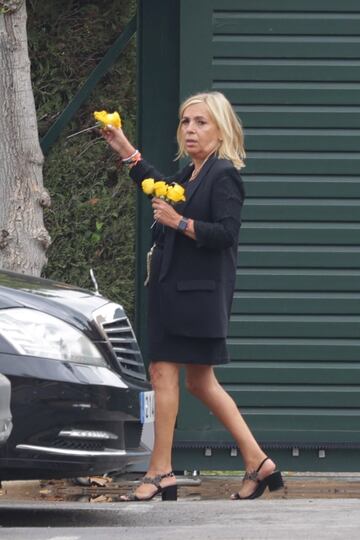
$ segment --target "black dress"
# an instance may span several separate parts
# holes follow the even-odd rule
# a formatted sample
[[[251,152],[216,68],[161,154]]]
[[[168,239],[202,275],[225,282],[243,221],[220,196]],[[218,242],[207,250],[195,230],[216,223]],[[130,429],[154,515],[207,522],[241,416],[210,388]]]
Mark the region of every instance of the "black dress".
[[[164,234],[164,229],[162,225],[156,224],[154,228],[153,236],[155,245],[151,261],[150,277],[148,287],[148,357],[150,362],[164,361],[185,364],[216,365],[224,364],[230,361],[225,338],[205,338],[184,336],[169,334],[161,323],[162,318],[158,316],[161,309],[161,293],[159,285],[159,280],[161,264],[163,254]],[[196,179],[190,182],[188,181],[182,184],[185,188],[186,192],[186,198],[189,198],[196,184]]]
[[[143,180],[147,178],[162,179],[169,182],[176,181],[186,187],[186,201],[177,204],[176,210],[179,214],[193,219],[196,239],[193,240],[172,228],[157,224],[153,227],[153,239],[156,243],[151,263],[148,291],[148,357],[151,362],[163,361],[182,364],[215,365],[229,362],[226,342],[236,277],[241,212],[245,195],[241,176],[231,161],[212,155],[205,163],[196,179],[188,182],[193,170],[193,165],[187,165],[174,176],[167,179],[146,160],[141,160],[130,170],[130,176],[140,188]]]

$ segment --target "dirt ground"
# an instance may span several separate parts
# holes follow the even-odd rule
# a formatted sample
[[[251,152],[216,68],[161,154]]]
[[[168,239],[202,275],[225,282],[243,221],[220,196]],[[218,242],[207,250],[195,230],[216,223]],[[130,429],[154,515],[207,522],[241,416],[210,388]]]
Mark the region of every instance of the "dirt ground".
[[[129,475],[119,480],[113,480],[109,478],[97,477],[81,480],[76,482],[69,480],[29,481],[4,481],[0,490],[0,503],[11,500],[16,501],[73,501],[94,503],[101,502],[117,502],[120,496],[132,490],[136,485],[139,475]],[[285,489],[274,493],[265,492],[263,499],[330,499],[334,498],[355,499],[360,498],[360,474],[344,474],[334,473],[330,474],[310,473],[284,473]],[[179,492],[179,500],[223,500],[228,498],[230,494],[239,488],[241,480],[238,476],[201,476],[178,476]],[[89,485],[77,485],[80,483]]]

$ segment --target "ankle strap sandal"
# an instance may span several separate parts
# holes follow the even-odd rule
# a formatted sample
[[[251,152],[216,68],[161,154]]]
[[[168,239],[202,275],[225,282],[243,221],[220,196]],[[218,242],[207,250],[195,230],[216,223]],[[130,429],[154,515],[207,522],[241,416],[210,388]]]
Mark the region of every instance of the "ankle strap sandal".
[[[248,496],[242,497],[239,492],[232,494],[231,499],[236,500],[245,500],[254,499],[260,497],[268,486],[269,491],[275,491],[280,489],[284,487],[284,483],[282,477],[281,472],[276,470],[272,473],[261,480],[259,478],[259,473],[262,467],[266,461],[270,459],[269,457],[266,457],[260,464],[258,468],[250,471],[246,471],[242,481],[250,480],[256,482],[257,484],[254,491]]]
[[[121,502],[133,502],[150,501],[156,496],[161,494],[162,500],[165,501],[177,501],[177,485],[175,484],[163,487],[162,487],[160,483],[163,479],[168,478],[176,478],[172,470],[171,472],[153,477],[146,476],[141,480],[139,485],[148,484],[152,484],[158,489],[148,497],[140,497],[135,494],[136,490],[132,492],[127,495],[120,498]]]

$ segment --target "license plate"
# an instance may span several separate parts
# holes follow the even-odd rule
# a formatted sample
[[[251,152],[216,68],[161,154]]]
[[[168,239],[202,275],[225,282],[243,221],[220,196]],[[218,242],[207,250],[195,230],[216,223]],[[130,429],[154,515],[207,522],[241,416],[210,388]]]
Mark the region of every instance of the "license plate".
[[[142,423],[149,423],[154,421],[155,415],[155,400],[154,391],[149,391],[145,392],[140,392],[140,419]]]

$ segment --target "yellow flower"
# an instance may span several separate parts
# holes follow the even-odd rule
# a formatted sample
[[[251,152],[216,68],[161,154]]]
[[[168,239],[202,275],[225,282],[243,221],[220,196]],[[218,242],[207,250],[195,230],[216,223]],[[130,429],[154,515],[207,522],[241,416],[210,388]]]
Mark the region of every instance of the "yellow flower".
[[[95,111],[93,114],[96,121],[101,122],[104,127],[105,124],[105,119],[107,115],[107,113],[104,109],[103,111]]]
[[[167,190],[167,199],[174,203],[178,202],[185,201],[185,192],[184,188],[180,185],[176,183],[170,184]]]
[[[154,183],[154,188],[155,196],[158,197],[166,197],[168,188],[168,183],[167,185],[165,181],[158,181]]]
[[[147,178],[142,181],[142,189],[145,194],[150,196],[151,195],[153,194],[154,190],[154,186],[155,182],[153,178]]]
[[[93,113],[96,120],[102,123],[102,127],[105,127],[106,125],[110,125],[116,128],[120,128],[122,124],[120,116],[118,112],[116,111],[112,113],[106,113],[108,112],[104,110],[102,111],[96,111]]]

